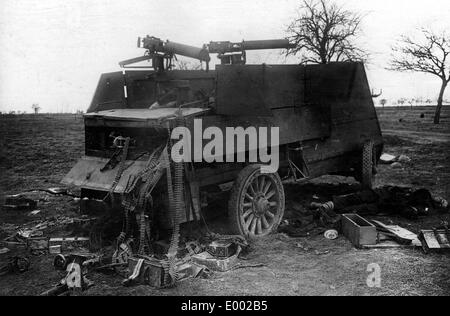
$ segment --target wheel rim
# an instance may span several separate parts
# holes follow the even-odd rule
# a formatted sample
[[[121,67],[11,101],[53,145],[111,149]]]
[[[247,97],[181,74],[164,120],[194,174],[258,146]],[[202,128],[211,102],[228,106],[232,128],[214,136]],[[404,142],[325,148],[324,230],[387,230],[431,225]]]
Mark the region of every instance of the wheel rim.
[[[279,217],[281,203],[280,196],[275,181],[272,177],[262,174],[255,174],[249,178],[243,189],[239,207],[240,218],[242,227],[246,234],[257,236],[266,235],[271,232]]]

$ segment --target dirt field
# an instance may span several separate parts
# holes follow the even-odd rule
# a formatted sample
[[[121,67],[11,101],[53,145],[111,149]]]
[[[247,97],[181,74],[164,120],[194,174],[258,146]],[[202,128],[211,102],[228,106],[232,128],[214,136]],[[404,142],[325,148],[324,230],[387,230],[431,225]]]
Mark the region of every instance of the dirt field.
[[[93,274],[88,277],[96,284],[83,295],[450,295],[450,276],[449,255],[438,254],[426,255],[420,250],[402,249],[372,250],[357,250],[342,236],[334,241],[325,240],[322,235],[305,238],[292,238],[280,233],[266,238],[252,245],[253,250],[245,264],[264,264],[264,267],[240,269],[225,273],[217,273],[207,279],[194,279],[181,282],[174,289],[156,290],[143,286],[126,288],[121,285],[121,277],[111,275]],[[59,182],[83,153],[84,144],[83,123],[81,117],[73,115],[44,115],[0,116],[0,195],[19,193],[31,189],[60,186]],[[385,139],[385,152],[396,155],[405,154],[413,160],[398,169],[393,169],[387,165],[380,165],[376,185],[393,184],[427,188],[434,194],[450,200],[450,108],[444,108],[442,124],[438,126],[431,124],[433,108],[395,108],[377,109]],[[63,275],[53,269],[51,255],[30,256],[31,269],[24,274],[0,276],[0,295],[36,295],[55,285]],[[20,224],[61,216],[77,216],[77,204],[67,197],[45,197],[41,199],[39,207],[41,211],[37,218],[22,212],[0,210],[0,238],[6,237],[8,230]],[[350,180],[326,177],[309,184],[287,186],[287,213],[292,212],[296,202],[301,207],[317,193],[325,201],[334,192],[346,187]],[[412,221],[394,217],[382,218],[383,221],[398,224],[415,232],[438,225],[443,221],[450,222],[450,215],[446,214]],[[381,268],[381,288],[371,288],[366,285],[368,264],[378,264]],[[50,230],[45,233],[55,237],[62,232]],[[0,255],[1,262],[8,255]]]

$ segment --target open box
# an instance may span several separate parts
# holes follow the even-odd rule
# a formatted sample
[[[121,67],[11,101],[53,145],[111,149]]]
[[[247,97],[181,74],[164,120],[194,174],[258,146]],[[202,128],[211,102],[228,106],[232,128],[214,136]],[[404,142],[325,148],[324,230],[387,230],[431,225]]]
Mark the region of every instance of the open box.
[[[356,214],[343,214],[341,221],[341,226],[344,237],[345,236],[350,240],[355,247],[360,248],[366,245],[375,245],[377,242],[377,230],[375,226],[365,219],[360,216]]]

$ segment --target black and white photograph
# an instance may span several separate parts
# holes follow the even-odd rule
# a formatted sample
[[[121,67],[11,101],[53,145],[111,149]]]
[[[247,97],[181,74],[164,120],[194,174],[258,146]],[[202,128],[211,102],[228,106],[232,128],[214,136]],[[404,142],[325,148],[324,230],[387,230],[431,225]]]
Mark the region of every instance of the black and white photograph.
[[[450,2],[446,0],[188,0],[2,0],[0,10],[0,296],[153,296],[156,305],[161,297],[168,312],[277,312],[281,306],[299,307],[292,298],[300,296],[450,296]]]

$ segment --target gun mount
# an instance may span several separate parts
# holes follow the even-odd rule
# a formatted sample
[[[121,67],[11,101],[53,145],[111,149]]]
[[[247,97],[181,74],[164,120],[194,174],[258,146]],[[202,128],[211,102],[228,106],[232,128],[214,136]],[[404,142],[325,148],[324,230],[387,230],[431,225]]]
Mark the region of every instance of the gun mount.
[[[172,61],[175,55],[179,55],[199,60],[207,63],[207,69],[210,58],[209,53],[206,47],[200,48],[174,42],[164,41],[155,37],[147,36],[143,38],[138,37],[138,47],[147,49],[145,55],[143,56],[131,59],[120,62],[119,65],[124,68],[150,68],[148,67],[129,67],[129,65],[146,60],[152,60],[152,68],[159,71],[172,68]]]
[[[292,47],[288,39],[258,40],[237,42],[223,41],[211,41],[208,45],[206,44],[201,48],[174,42],[167,41],[165,42],[158,38],[148,35],[143,38],[138,37],[138,47],[147,49],[145,55],[135,58],[126,60],[119,63],[122,68],[148,68],[150,67],[129,66],[135,63],[148,60],[152,60],[152,68],[159,71],[172,68],[172,62],[176,55],[178,55],[196,59],[202,62],[206,62],[206,67],[209,71],[210,53],[218,54],[218,58],[221,60],[221,64],[246,64],[246,51],[251,50],[282,49],[287,49]]]

